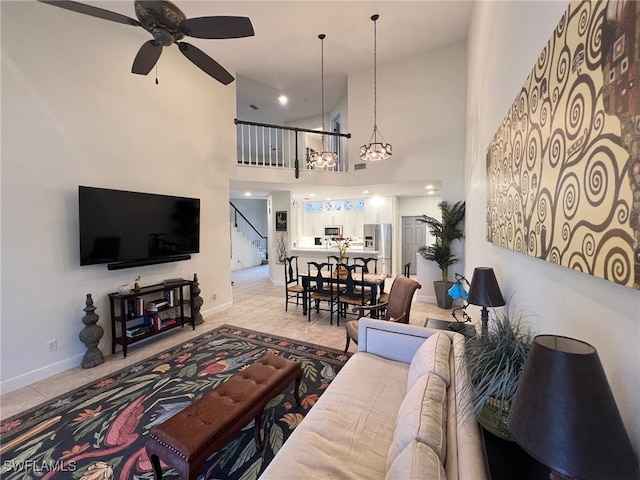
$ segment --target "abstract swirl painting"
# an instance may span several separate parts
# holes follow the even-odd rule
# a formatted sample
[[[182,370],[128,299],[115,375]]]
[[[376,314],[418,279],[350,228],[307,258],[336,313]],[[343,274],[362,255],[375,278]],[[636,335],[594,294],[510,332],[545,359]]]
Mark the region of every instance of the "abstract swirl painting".
[[[577,1],[570,4],[487,149],[487,240],[495,244],[632,288],[640,288],[640,2],[621,0],[604,2]]]

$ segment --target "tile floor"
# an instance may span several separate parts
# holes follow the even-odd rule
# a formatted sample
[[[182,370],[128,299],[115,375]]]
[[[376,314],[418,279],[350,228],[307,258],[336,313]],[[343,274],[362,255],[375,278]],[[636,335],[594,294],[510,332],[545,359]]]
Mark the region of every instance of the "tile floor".
[[[25,387],[0,396],[0,419],[7,418],[80,386],[125,367],[223,324],[228,324],[340,349],[344,348],[345,342],[344,319],[340,327],[329,324],[328,313],[312,314],[310,323],[302,313],[302,307],[290,303],[288,313],[284,308],[284,287],[272,285],[268,277],[268,265],[233,272],[233,307],[227,311],[210,316],[194,330],[187,328],[173,330],[129,347],[127,358],[123,358],[120,351],[108,356],[103,364],[91,369],[75,368],[58,374]],[[426,318],[451,319],[450,311],[440,309],[434,304],[419,302],[414,300],[411,312],[411,323],[423,326]],[[352,343],[350,350],[354,352],[357,347]]]

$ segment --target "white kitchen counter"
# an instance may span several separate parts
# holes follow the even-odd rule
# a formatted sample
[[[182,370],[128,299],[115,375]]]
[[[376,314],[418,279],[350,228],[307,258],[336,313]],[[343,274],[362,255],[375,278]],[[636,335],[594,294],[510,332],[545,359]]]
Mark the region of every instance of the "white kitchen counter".
[[[338,248],[335,246],[327,248],[323,246],[317,246],[319,247],[296,248],[290,249],[288,255],[291,256],[298,256],[299,273],[303,273],[307,271],[307,262],[326,262],[328,256],[339,256]],[[378,251],[365,250],[360,246],[352,246],[347,249],[346,255],[351,263],[354,257],[378,257],[379,255]]]
[[[309,247],[293,248],[289,250],[289,255],[300,255],[307,254],[317,256],[324,256],[337,254],[339,250],[337,246],[331,246],[327,248],[323,246],[315,246]],[[346,256],[350,257],[353,256],[378,256],[378,251],[372,250],[366,250],[361,246],[349,246],[346,252]]]

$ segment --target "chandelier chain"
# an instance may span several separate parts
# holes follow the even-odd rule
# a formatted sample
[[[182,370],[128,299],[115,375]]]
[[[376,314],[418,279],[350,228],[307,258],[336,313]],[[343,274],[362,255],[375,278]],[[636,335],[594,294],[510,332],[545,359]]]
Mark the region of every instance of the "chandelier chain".
[[[325,131],[325,117],[324,102],[325,104],[324,97],[324,42],[325,34],[320,35],[321,43],[321,83],[322,93],[321,97],[322,103],[322,127]]]
[[[374,123],[374,134],[377,129],[377,40],[376,42],[377,36],[377,17],[373,22],[374,24]]]

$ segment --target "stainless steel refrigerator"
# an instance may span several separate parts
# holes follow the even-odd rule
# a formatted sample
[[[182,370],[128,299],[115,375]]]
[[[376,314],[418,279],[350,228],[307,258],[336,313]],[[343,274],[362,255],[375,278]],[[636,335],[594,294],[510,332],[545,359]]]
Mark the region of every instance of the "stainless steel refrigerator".
[[[392,224],[363,224],[363,231],[364,251],[378,251],[378,272],[391,275],[392,265]]]

